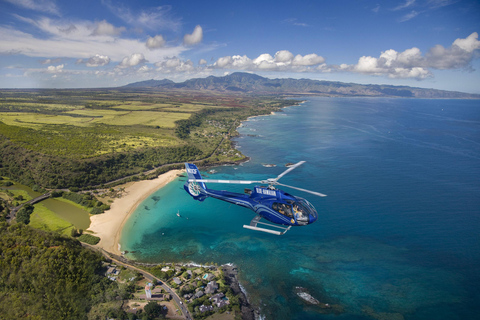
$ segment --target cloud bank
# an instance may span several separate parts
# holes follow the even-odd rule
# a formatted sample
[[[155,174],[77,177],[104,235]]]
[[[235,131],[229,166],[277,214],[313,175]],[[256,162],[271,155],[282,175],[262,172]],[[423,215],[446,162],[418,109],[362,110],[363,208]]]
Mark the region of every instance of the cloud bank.
[[[279,51],[273,56],[267,53],[261,54],[257,58],[251,59],[244,55],[225,56],[218,59],[211,67],[218,69],[236,69],[254,71],[266,71],[313,72],[347,72],[389,77],[390,78],[407,78],[424,79],[432,76],[431,69],[470,69],[472,60],[477,57],[480,44],[478,33],[474,32],[465,39],[456,39],[450,47],[446,48],[440,45],[436,45],[423,56],[419,48],[414,47],[401,52],[391,49],[381,52],[380,57],[364,56],[360,57],[356,64],[328,65],[323,57],[314,53],[302,56],[298,54],[294,56],[290,51],[284,50]]]

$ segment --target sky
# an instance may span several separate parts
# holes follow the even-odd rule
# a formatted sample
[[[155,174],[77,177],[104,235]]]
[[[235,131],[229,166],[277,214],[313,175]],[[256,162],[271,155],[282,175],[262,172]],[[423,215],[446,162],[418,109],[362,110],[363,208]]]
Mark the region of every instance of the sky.
[[[100,0],[67,1],[53,0],[0,0],[0,88],[74,88],[115,87],[138,81],[153,79],[169,79],[179,83],[191,78],[226,75],[235,72],[251,72],[269,78],[301,78],[370,84],[400,85],[475,93],[480,93],[480,0],[360,0],[314,1],[296,0],[188,1],[138,0],[134,1]]]

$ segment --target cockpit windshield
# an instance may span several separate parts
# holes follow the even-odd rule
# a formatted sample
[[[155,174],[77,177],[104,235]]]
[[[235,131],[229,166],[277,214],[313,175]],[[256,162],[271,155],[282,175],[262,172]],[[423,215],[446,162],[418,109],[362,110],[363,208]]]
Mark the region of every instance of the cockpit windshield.
[[[283,203],[273,202],[272,208],[276,211],[286,216],[296,220],[299,225],[304,225],[313,222],[317,220],[318,215],[314,207],[306,200],[302,198],[295,197],[296,201],[288,200],[287,199],[287,203]]]

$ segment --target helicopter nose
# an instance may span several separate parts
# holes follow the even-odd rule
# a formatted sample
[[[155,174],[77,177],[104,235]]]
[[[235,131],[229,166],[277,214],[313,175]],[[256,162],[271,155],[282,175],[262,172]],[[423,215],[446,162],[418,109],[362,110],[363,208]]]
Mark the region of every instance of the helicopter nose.
[[[309,217],[309,224],[314,223],[317,219],[317,215],[314,215],[310,214]]]

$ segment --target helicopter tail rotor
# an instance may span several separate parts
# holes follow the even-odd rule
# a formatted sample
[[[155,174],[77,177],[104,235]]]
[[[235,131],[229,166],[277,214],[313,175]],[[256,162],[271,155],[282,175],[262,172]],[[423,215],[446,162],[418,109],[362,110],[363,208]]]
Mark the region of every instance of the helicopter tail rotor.
[[[208,196],[205,191],[207,188],[204,182],[196,165],[189,163],[185,163],[185,165],[188,177],[189,178],[184,185],[184,189],[196,200],[201,201],[205,200]]]

